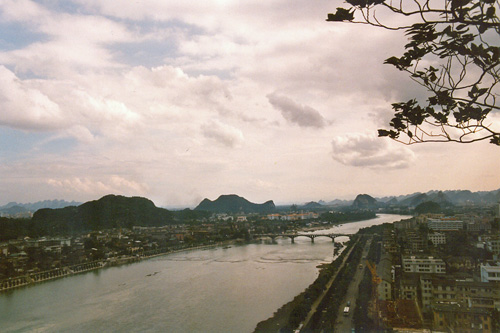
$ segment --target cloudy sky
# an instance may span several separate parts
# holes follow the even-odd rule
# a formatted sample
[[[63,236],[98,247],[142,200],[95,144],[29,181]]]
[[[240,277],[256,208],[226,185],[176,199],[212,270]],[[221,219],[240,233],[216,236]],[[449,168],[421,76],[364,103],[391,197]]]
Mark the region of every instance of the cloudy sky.
[[[11,201],[30,202],[48,199],[93,200],[109,193],[149,197],[159,206],[195,206],[204,198],[215,199],[221,194],[236,193],[254,202],[299,203],[314,200],[353,199],[358,192],[378,196],[407,194],[419,191],[456,189],[489,190],[500,188],[500,149],[490,144],[430,144],[406,146],[376,136],[377,129],[386,126],[391,116],[390,103],[406,100],[422,92],[404,75],[382,61],[388,57],[401,54],[405,39],[400,33],[360,26],[325,22],[326,15],[342,3],[329,0],[219,1],[121,0],[0,0],[0,205]]]

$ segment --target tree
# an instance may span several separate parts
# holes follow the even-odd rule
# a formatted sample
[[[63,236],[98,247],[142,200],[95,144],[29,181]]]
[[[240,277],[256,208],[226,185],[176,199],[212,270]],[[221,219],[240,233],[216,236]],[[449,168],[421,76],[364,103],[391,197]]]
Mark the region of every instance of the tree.
[[[410,78],[428,91],[427,100],[423,101],[416,98],[392,104],[394,115],[389,125],[391,129],[379,129],[378,134],[406,144],[429,142],[452,142],[467,143],[485,140],[500,147],[500,125],[492,120],[491,113],[500,111],[500,90],[499,86],[500,58],[500,22],[497,13],[500,9],[499,0],[415,0],[411,1],[369,0],[347,0],[349,8],[338,8],[334,14],[328,14],[327,21],[338,21],[364,24],[392,30],[403,30],[409,38],[409,43],[404,46],[405,51],[403,55],[389,57],[385,62],[409,74]]]

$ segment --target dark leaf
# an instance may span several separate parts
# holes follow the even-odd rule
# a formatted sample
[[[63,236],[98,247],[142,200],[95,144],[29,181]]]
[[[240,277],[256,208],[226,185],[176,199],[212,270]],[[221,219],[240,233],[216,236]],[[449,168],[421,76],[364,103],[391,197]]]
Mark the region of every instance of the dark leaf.
[[[381,129],[379,129],[378,132],[378,136],[381,137],[389,136],[390,135],[390,131],[385,130]]]
[[[381,137],[387,137],[387,136],[393,139],[396,139],[399,135],[399,133],[395,131],[391,130],[390,131],[381,129],[379,129],[378,132],[378,136]]]
[[[327,21],[337,21],[335,22],[344,21],[352,21],[354,18],[354,10],[352,11],[342,8],[337,8],[337,10],[335,14],[328,13]]]
[[[496,135],[494,136],[490,139],[490,143],[500,146],[500,135]]]
[[[495,7],[492,6],[488,8],[486,12],[486,16],[489,18],[491,18],[495,17]]]

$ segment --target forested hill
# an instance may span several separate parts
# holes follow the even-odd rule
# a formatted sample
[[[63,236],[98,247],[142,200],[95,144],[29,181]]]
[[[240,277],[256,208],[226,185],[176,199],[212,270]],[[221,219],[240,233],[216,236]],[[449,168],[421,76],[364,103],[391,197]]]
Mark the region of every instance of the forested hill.
[[[352,207],[360,209],[374,209],[380,206],[376,199],[367,194],[359,194],[355,199],[352,205]]]
[[[250,202],[246,199],[236,195],[233,194],[229,195],[222,195],[214,201],[208,199],[204,199],[194,210],[201,210],[219,213],[267,213],[275,211],[276,208],[274,202],[271,200],[266,202],[262,204],[257,204]]]
[[[159,226],[171,223],[173,222],[172,212],[166,209],[156,207],[153,202],[148,199],[140,197],[128,197],[113,195],[108,195],[98,200],[87,202],[79,206],[72,206],[59,209],[40,209],[33,215],[32,222],[37,228],[50,234],[57,233],[68,233],[121,227],[144,226]]]

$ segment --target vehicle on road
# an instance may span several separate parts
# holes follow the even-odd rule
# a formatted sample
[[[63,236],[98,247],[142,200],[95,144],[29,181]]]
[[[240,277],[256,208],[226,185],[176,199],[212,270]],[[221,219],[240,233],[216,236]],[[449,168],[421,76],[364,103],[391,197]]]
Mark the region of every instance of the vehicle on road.
[[[344,307],[344,313],[343,311],[344,316],[349,316],[349,310],[350,310],[349,306],[345,306],[347,307]]]

